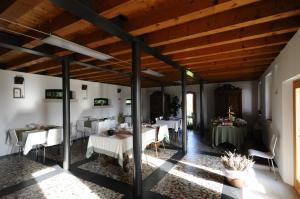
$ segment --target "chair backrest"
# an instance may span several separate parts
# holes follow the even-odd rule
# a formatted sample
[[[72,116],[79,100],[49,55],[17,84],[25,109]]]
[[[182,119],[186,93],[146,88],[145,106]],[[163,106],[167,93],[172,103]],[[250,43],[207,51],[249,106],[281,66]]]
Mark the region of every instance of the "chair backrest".
[[[128,123],[121,123],[120,126],[120,128],[129,128]]]
[[[277,142],[278,138],[277,135],[273,134],[271,140],[269,147],[269,149],[272,155],[275,156],[275,149]]]
[[[51,129],[48,131],[47,138],[47,146],[52,146],[61,144],[63,141],[63,129],[61,128],[54,128],[56,129]]]
[[[16,131],[15,129],[11,129],[7,132],[9,132],[9,143],[10,145],[14,145],[18,144],[19,141],[17,136]]]

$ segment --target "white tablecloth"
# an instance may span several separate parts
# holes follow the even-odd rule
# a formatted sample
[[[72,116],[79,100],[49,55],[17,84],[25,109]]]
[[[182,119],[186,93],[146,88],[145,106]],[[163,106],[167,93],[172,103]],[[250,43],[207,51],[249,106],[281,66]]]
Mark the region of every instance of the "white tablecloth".
[[[239,149],[243,143],[247,135],[248,130],[247,127],[248,126],[235,127],[237,126],[229,126],[213,125],[212,130],[212,145],[213,147],[217,146],[222,143],[227,142],[232,144]]]
[[[109,156],[118,159],[119,166],[123,166],[124,155],[130,155],[132,154],[133,146],[133,140],[132,136],[122,139],[119,138],[115,135],[111,136],[91,135],[88,142],[86,156],[88,158],[95,152]],[[143,128],[142,131],[142,149],[143,151],[146,147],[148,145],[155,141],[156,137],[156,128]]]
[[[114,128],[116,128],[117,124],[116,120],[108,119],[107,119],[103,121],[97,120],[93,120],[91,124],[91,128],[89,127],[85,127],[84,124],[86,120],[78,120],[76,124],[76,128],[78,132],[85,133],[85,135],[100,134],[102,134],[108,130]]]
[[[168,127],[168,128],[173,129],[176,131],[174,132],[178,132],[179,127],[181,130],[181,120],[159,120],[155,123],[160,126],[165,125],[169,126]]]
[[[47,139],[47,131],[43,130],[35,130],[31,131],[28,131],[23,152],[24,155],[26,155],[28,154],[30,150],[32,150],[35,145],[44,144],[46,143]]]
[[[26,155],[30,152],[29,151],[33,149],[35,145],[45,144],[47,141],[47,136],[49,131],[54,131],[54,132],[58,134],[62,134],[62,128],[60,127],[56,127],[48,130],[48,131],[43,129],[13,129],[9,130],[9,134],[12,133],[16,134],[13,137],[15,138],[11,138],[12,135],[8,135],[7,139],[7,143],[14,146],[19,143],[21,143],[23,147],[23,154]],[[18,134],[17,131],[20,131]]]

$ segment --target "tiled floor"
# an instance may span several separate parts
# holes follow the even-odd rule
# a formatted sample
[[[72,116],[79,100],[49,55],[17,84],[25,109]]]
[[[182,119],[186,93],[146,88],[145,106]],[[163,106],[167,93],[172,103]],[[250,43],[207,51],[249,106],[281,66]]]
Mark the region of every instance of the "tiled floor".
[[[247,183],[248,184],[244,189],[239,189],[229,186],[226,182],[223,173],[223,167],[220,161],[220,156],[225,150],[221,148],[216,148],[212,149],[209,145],[209,140],[203,139],[191,130],[188,134],[188,153],[184,155],[179,151],[169,148],[160,150],[158,158],[152,149],[146,150],[143,156],[143,178],[144,198],[169,198],[178,199],[182,198],[186,199],[191,198],[204,199],[251,198],[265,198],[294,199],[298,198],[294,190],[280,180],[275,181],[272,173],[260,166],[249,172]],[[104,157],[96,155],[89,159],[85,159],[86,142],[78,141],[73,144],[71,149],[72,159],[72,163],[70,172],[63,171],[56,163],[60,164],[62,160],[62,153],[58,153],[57,148],[51,148],[47,150],[47,156],[46,165],[42,164],[42,157],[37,163],[32,156],[27,157],[21,156],[9,156],[0,158],[0,198],[114,198],[131,198],[132,190],[133,163],[130,159],[128,174],[124,172],[120,166],[106,163]]]

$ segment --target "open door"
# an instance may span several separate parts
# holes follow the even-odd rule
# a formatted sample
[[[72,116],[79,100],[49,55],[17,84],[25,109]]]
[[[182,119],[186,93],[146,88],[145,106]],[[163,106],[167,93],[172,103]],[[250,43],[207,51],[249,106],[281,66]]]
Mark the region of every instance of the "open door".
[[[186,94],[187,102],[187,128],[191,129],[195,129],[196,127],[196,120],[197,122],[196,113],[196,96],[194,92],[189,92]]]
[[[294,186],[299,195],[300,193],[300,80],[294,82],[293,96],[294,100],[293,99],[294,103],[294,159],[295,177],[295,181]]]

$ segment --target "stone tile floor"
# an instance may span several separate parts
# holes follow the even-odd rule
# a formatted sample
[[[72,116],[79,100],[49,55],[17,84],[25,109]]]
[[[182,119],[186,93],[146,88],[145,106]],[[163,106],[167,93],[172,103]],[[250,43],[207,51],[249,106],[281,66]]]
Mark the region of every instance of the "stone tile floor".
[[[291,187],[283,183],[280,179],[275,182],[272,173],[262,167],[255,167],[249,174],[248,186],[242,189],[239,189],[229,186],[224,179],[222,166],[219,157],[225,150],[221,148],[211,148],[208,143],[200,138],[197,133],[190,131],[188,134],[188,153],[184,155],[178,151],[170,149],[165,150],[160,150],[158,159],[153,150],[147,150],[143,158],[143,178],[144,194],[145,198],[215,198],[221,199],[230,198],[272,198],[293,199],[299,198]],[[78,141],[73,144],[71,149],[72,159],[72,163],[71,172],[66,172],[57,166],[47,166],[35,161],[31,156],[27,157],[9,156],[0,158],[0,198],[124,198],[131,198],[133,165],[130,161],[130,169],[128,173],[124,173],[120,166],[109,164],[103,164],[103,157],[95,156],[89,159],[85,159],[86,142]],[[62,161],[62,154],[57,153],[57,147],[47,149],[47,163],[54,159],[57,163]]]
[[[133,159],[130,159],[128,164],[129,170],[127,173],[123,171],[123,168],[116,164],[107,164],[103,156],[99,156],[96,160],[80,165],[78,168],[90,171],[91,172],[105,176],[129,184],[133,184],[133,169],[134,171]],[[143,155],[142,168],[142,179],[144,179],[150,175],[153,172],[162,164],[168,159],[172,157],[177,151],[176,150],[166,149],[165,150],[161,149],[157,158],[154,150],[150,149],[146,149]]]
[[[27,187],[10,194],[3,197],[3,199],[16,199],[14,198],[31,199],[35,198],[44,199],[42,198],[49,199],[66,199],[70,198],[79,199],[85,198],[96,199],[114,199],[112,198],[118,199],[123,197],[123,194],[118,193],[90,182],[82,180],[66,172],[61,173],[33,185]]]

